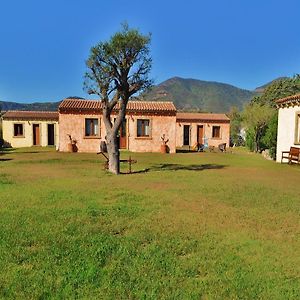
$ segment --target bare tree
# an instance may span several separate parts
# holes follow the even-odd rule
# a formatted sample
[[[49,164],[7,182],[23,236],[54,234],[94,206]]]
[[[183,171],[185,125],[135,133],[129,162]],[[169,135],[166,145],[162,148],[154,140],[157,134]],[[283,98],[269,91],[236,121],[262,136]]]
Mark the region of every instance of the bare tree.
[[[142,35],[137,29],[129,29],[128,24],[124,24],[121,31],[114,34],[108,41],[102,42],[91,48],[90,55],[86,63],[88,70],[85,76],[85,88],[89,94],[95,94],[99,96],[103,109],[103,118],[106,130],[106,138],[109,161],[109,171],[115,174],[120,174],[120,156],[117,137],[119,129],[125,117],[127,104],[129,100],[133,95],[143,91],[147,88],[151,86],[152,82],[148,77],[151,69],[152,61],[149,47],[151,39],[150,34],[146,35]],[[117,111],[117,114],[114,122],[112,122],[111,113]]]

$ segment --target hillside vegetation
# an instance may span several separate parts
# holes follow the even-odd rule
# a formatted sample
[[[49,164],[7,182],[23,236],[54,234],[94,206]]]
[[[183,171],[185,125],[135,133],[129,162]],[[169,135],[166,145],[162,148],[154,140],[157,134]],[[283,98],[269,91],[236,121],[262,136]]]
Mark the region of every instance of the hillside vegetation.
[[[165,81],[158,85],[153,87],[151,91],[144,95],[145,100],[166,100],[173,101],[178,109],[185,110],[196,110],[208,112],[227,112],[234,106],[240,109],[254,97],[258,93],[238,88],[228,84],[192,79],[186,79],[175,77]]]
[[[4,101],[0,101],[0,107],[1,105],[3,111],[12,110],[25,110],[40,111],[38,110],[45,111],[57,111],[60,102],[45,102],[25,103],[21,103]]]

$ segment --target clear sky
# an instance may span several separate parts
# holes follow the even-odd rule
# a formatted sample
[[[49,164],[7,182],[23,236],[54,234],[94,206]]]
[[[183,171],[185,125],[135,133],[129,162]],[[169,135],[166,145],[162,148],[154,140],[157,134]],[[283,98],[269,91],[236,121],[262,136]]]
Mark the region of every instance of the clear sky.
[[[88,97],[83,90],[83,78],[85,70],[85,61],[88,56],[90,47],[99,41],[106,40],[119,29],[122,22],[127,21],[130,27],[139,28],[142,33],[152,32],[151,52],[153,59],[152,76],[157,84],[173,76],[223,82],[251,90],[279,76],[291,76],[300,72],[300,27],[299,22],[300,0],[188,0],[184,1],[168,0],[133,0],[18,0],[0,1],[0,100],[21,102],[56,101],[68,96]]]

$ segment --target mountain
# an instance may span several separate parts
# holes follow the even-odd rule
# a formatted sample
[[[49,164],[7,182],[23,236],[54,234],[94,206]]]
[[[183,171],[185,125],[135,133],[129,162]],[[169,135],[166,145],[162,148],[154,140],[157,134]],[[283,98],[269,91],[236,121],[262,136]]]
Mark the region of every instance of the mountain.
[[[143,95],[144,100],[161,101],[173,101],[178,110],[197,110],[205,112],[212,112],[217,113],[224,112],[228,112],[232,106],[235,106],[242,110],[245,103],[249,102],[254,96],[258,94],[256,91],[252,91],[241,89],[231,85],[217,82],[205,81],[193,79],[186,79],[178,77],[174,77],[163,82],[155,86],[147,93]]]
[[[210,112],[219,113],[229,112],[231,107],[235,106],[242,110],[244,105],[250,101],[253,97],[261,94],[264,90],[264,89],[275,81],[287,78],[288,77],[280,77],[268,83],[257,88],[253,91],[243,89],[227,84],[217,82],[192,79],[186,79],[178,77],[173,77],[155,86],[148,92],[141,95],[142,100],[155,101],[173,101],[178,110]],[[39,102],[27,104],[21,103],[0,101],[3,111],[10,110],[44,110],[54,111],[58,109],[60,102]],[[73,96],[72,98],[81,98]]]
[[[60,102],[44,102],[26,103],[8,102],[4,101],[0,101],[0,106],[2,111],[13,110],[28,110],[35,111],[39,110],[46,111],[57,111]]]

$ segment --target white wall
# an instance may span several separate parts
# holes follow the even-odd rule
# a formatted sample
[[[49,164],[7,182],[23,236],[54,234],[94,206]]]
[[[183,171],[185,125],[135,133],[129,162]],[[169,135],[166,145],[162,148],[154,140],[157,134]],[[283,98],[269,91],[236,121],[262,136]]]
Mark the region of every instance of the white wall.
[[[296,121],[297,112],[298,113],[300,113],[300,106],[294,106],[296,107],[291,107],[279,108],[278,122],[277,143],[277,151],[276,160],[277,162],[281,162],[282,151],[288,151],[292,145],[300,148],[300,144],[295,143]]]

